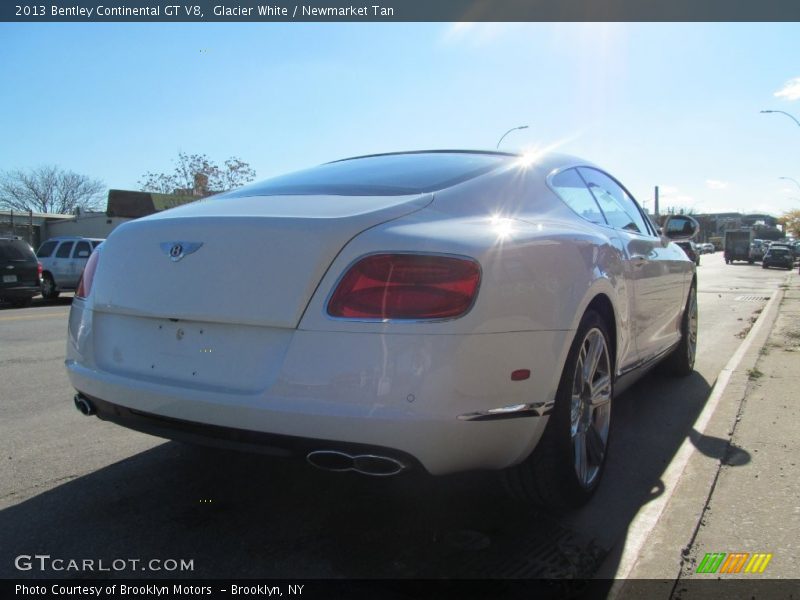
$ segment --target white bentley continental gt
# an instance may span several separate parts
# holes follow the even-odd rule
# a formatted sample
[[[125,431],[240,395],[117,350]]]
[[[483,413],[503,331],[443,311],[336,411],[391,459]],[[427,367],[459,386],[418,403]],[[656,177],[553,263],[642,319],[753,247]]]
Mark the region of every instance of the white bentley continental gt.
[[[693,371],[697,335],[696,266],[672,240],[693,238],[698,226],[691,217],[675,216],[659,231],[620,182],[594,164],[564,155],[527,156],[483,151],[425,151],[366,156],[338,161],[260,183],[123,224],[92,255],[71,308],[66,363],[78,410],[134,429],[167,438],[287,456],[301,456],[320,469],[389,476],[414,468],[436,475],[476,469],[501,470],[510,490],[525,499],[563,510],[586,503],[599,484],[606,459],[614,396],[662,359],[679,376]]]

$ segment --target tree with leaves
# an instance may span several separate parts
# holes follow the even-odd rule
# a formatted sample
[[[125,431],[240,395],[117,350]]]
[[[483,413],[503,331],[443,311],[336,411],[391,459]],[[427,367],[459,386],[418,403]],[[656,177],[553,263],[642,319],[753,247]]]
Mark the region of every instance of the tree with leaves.
[[[784,212],[781,217],[779,217],[778,222],[782,225],[784,233],[788,235],[792,235],[796,238],[800,237],[800,209],[794,209]]]
[[[100,208],[105,190],[105,184],[99,180],[51,165],[25,170],[17,169],[0,173],[0,207],[7,209],[24,212],[31,211],[42,213],[71,214],[77,209],[94,210]]]
[[[230,190],[246,184],[254,180],[256,176],[255,170],[251,168],[249,164],[236,157],[231,157],[224,162],[224,166],[220,167],[205,154],[189,154],[180,151],[173,172],[158,173],[150,172],[145,173],[139,181],[140,189],[144,191],[170,194],[174,193],[203,196]]]

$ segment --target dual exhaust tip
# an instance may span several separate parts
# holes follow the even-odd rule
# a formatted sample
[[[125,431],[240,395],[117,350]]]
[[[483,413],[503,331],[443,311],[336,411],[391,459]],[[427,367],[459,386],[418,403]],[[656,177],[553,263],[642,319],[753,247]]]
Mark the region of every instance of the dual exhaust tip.
[[[343,452],[330,450],[317,450],[309,453],[306,458],[309,464],[320,469],[333,472],[344,472],[351,471],[372,476],[391,476],[396,475],[408,469],[408,465],[394,458],[370,454],[352,455]]]
[[[333,472],[346,472],[351,471],[372,476],[391,476],[396,475],[408,469],[408,465],[394,458],[370,454],[352,455],[343,452],[330,450],[317,450],[309,453],[306,458],[311,465],[320,469]],[[75,406],[84,416],[91,416],[96,414],[96,407],[88,398],[81,394],[75,394],[74,399]]]
[[[91,416],[96,413],[96,409],[93,403],[87,398],[81,394],[76,394],[74,397],[74,403],[77,409],[85,416]]]

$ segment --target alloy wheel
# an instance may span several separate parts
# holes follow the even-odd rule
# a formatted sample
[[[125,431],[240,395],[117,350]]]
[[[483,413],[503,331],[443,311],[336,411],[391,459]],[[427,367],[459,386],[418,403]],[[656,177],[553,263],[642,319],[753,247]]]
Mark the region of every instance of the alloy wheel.
[[[571,399],[571,437],[575,470],[579,483],[585,488],[590,488],[599,474],[605,456],[609,433],[612,391],[612,383],[609,353],[605,336],[599,328],[592,328],[587,333],[581,345],[573,379]]]
[[[695,361],[698,329],[698,311],[696,294],[692,293],[690,297],[687,315],[687,326],[686,335],[688,336],[687,345],[687,352],[688,364],[693,366]]]

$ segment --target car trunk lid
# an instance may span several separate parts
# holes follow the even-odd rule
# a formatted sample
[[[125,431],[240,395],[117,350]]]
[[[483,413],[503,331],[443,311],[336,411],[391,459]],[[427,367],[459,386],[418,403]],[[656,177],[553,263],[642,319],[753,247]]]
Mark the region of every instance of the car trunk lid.
[[[290,328],[296,327],[313,293],[334,258],[349,240],[364,230],[423,208],[433,199],[430,195],[384,197],[292,196],[224,198],[201,201],[125,224],[114,231],[103,248],[93,288],[95,310],[132,315],[211,322],[223,322]]]

